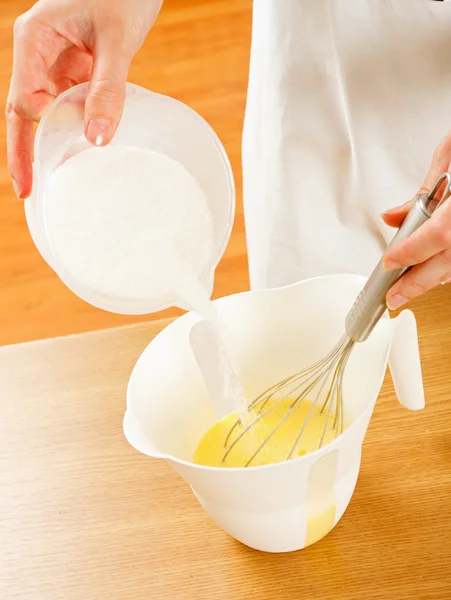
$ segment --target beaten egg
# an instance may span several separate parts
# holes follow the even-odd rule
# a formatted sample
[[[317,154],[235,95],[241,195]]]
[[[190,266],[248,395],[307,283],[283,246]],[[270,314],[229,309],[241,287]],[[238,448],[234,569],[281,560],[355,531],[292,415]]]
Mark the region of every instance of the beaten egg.
[[[193,461],[197,464],[216,467],[244,467],[251,459],[250,466],[257,466],[281,462],[287,459],[298,436],[308,419],[294,451],[292,457],[300,456],[318,449],[324,432],[323,446],[337,437],[334,427],[336,414],[328,414],[328,407],[321,413],[321,406],[312,407],[312,403],[305,401],[300,402],[289,415],[293,405],[293,399],[287,398],[279,402],[273,401],[272,405],[267,404],[263,410],[261,418],[257,419],[260,415],[257,411],[251,411],[239,421],[239,416],[235,413],[229,415],[214,424],[203,436],[195,451]],[[226,456],[226,450],[234,444]],[[246,432],[246,427],[255,422]]]

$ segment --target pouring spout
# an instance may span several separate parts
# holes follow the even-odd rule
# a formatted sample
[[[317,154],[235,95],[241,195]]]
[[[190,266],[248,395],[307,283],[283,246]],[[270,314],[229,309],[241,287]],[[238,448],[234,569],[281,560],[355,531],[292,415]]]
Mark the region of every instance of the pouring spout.
[[[137,420],[133,415],[129,409],[127,409],[124,416],[123,425],[123,429],[125,437],[131,446],[141,453],[148,456],[156,458],[162,458],[163,456],[152,444],[143,431],[142,428]]]

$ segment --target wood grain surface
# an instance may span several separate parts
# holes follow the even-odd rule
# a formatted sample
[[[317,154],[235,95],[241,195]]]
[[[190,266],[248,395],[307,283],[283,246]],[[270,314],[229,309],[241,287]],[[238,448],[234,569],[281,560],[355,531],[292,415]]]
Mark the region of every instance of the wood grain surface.
[[[126,384],[133,364],[150,339],[166,324],[162,322],[15,346],[0,348],[0,599],[5,600],[415,600],[443,600],[451,598],[451,412],[450,397],[451,363],[449,291],[443,286],[417,305],[428,408],[412,414],[398,405],[390,382],[386,381],[364,444],[361,474],[349,508],[335,530],[316,545],[294,554],[270,555],[247,549],[219,529],[198,505],[187,485],[163,462],[144,457],[128,446],[122,434]]]
[[[251,14],[252,0],[165,0],[162,11],[146,42],[132,64],[129,80],[157,92],[169,95],[186,103],[201,114],[215,130],[226,147],[234,171],[237,189],[237,217],[231,241],[216,274],[215,297],[249,289],[241,195],[241,135],[246,95],[251,31]],[[23,203],[16,200],[12,191],[5,158],[5,122],[0,119],[0,146],[3,157],[0,166],[0,345],[98,329],[177,314],[174,310],[147,317],[125,317],[100,311],[79,300],[63,285],[39,255],[29,235],[23,212]],[[12,50],[12,31],[14,19],[34,4],[32,0],[0,0],[0,97],[6,100],[11,70]]]

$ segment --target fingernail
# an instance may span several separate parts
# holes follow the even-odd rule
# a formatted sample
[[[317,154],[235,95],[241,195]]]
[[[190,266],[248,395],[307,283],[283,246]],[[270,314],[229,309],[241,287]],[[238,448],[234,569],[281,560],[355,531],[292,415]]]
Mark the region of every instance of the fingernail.
[[[441,284],[444,285],[450,283],[451,283],[451,277],[448,278],[443,281],[441,281]]]
[[[388,270],[393,270],[397,269],[402,268],[402,265],[399,263],[390,259],[386,260],[385,259],[383,264],[385,269]]]
[[[17,181],[13,178],[12,179],[12,183],[15,194],[19,200],[21,197],[22,191],[20,186]]]
[[[387,307],[391,310],[395,310],[399,308],[408,302],[407,298],[404,297],[400,295],[394,295],[389,298],[387,298]]]
[[[86,133],[86,137],[97,146],[102,146],[109,142],[112,136],[112,124],[110,120],[102,118],[94,118],[89,121]]]

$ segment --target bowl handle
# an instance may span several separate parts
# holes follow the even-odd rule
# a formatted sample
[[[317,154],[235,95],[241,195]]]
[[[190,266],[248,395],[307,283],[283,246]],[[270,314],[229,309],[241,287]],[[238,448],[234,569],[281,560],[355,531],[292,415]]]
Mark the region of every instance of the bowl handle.
[[[391,374],[398,399],[402,406],[410,410],[422,410],[425,406],[425,400],[421,364],[418,341],[416,320],[414,314],[409,310],[405,310],[396,318],[396,328],[394,334],[388,362]]]

